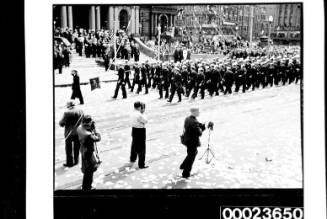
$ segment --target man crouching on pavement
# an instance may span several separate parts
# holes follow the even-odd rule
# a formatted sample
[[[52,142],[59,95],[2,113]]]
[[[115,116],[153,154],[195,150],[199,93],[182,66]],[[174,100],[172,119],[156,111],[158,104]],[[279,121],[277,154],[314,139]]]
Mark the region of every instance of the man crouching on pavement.
[[[78,136],[81,144],[81,148],[80,148],[82,160],[82,165],[81,169],[83,174],[82,190],[93,190],[92,184],[93,180],[93,174],[97,169],[101,162],[99,158],[96,142],[101,140],[100,134],[96,132],[95,125],[94,121],[92,119],[90,115],[85,115],[82,121],[82,123],[77,129]]]
[[[134,163],[138,156],[138,165],[140,169],[148,168],[148,166],[145,166],[146,143],[146,130],[145,125],[148,121],[144,115],[145,109],[145,104],[137,100],[134,104],[134,111],[132,115],[132,141],[131,146],[130,163]]]
[[[180,167],[183,171],[182,176],[183,178],[187,178],[190,177],[190,172],[191,172],[194,161],[197,154],[198,153],[197,148],[201,145],[199,137],[203,134],[202,133],[205,129],[205,125],[197,121],[196,117],[198,117],[200,113],[199,108],[195,107],[190,109],[191,115],[186,118],[184,124],[184,140],[183,144],[187,147],[187,155]]]

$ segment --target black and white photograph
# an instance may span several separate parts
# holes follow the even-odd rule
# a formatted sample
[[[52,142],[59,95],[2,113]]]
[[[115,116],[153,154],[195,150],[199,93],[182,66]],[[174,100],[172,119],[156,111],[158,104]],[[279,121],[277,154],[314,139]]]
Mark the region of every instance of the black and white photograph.
[[[302,3],[272,4],[140,5],[53,5],[54,125],[54,168],[55,190],[133,189],[246,188],[303,188],[301,132],[302,64],[301,29]],[[91,79],[96,77],[102,86],[95,86]]]
[[[63,219],[138,218],[203,218],[236,219],[264,218],[281,219],[325,218],[326,188],[324,116],[324,43],[323,2],[290,1],[201,1],[109,1],[93,0],[48,1],[26,0],[24,6],[26,113],[26,213],[28,219],[48,218]],[[24,53],[18,49],[9,54],[18,63],[11,65],[12,69],[19,68],[18,55]],[[5,203],[5,215],[18,213]],[[18,199],[14,192],[4,187],[11,199]],[[12,88],[7,90],[7,99],[17,100],[11,93]],[[12,159],[12,166],[18,169],[19,163]],[[16,44],[13,39],[8,38],[8,46]],[[7,20],[15,21],[12,14]],[[20,76],[13,72],[13,78]],[[18,175],[14,170],[10,175]],[[5,114],[8,119],[15,118]],[[20,165],[25,168],[23,160]]]

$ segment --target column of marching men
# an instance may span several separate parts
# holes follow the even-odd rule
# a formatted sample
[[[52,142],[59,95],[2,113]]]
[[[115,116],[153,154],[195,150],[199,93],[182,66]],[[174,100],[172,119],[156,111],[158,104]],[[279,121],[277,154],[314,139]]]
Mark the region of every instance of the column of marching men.
[[[298,83],[301,79],[301,68],[299,56],[289,56],[286,58],[262,56],[258,57],[250,57],[246,59],[236,59],[228,58],[219,60],[217,59],[210,61],[195,61],[187,60],[180,62],[165,62],[159,61],[151,63],[147,61],[140,63],[128,63],[127,61],[123,64],[118,66],[118,79],[113,98],[117,98],[120,89],[121,89],[123,98],[127,98],[127,89],[138,94],[144,91],[144,95],[148,93],[150,89],[156,89],[159,95],[159,99],[166,99],[171,103],[176,93],[180,103],[183,95],[190,98],[204,98],[206,94],[211,96],[223,94],[225,95],[234,92],[244,92],[255,89],[294,83]],[[134,76],[131,84],[130,80],[130,76],[134,69]]]

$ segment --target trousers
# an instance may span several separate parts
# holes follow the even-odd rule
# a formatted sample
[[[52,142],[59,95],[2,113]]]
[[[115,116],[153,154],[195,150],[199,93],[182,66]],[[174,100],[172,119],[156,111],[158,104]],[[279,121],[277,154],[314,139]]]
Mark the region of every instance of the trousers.
[[[71,166],[77,164],[78,164],[79,160],[80,140],[79,142],[78,135],[70,135],[65,141],[66,162],[66,164]]]
[[[91,190],[92,186],[93,178],[94,171],[92,166],[89,166],[89,167],[85,169],[83,177],[82,188],[82,190]]]
[[[189,177],[191,172],[194,161],[198,152],[196,147],[187,146],[187,155],[186,157],[180,166],[180,170],[181,168],[183,171],[182,175],[185,177]]]
[[[138,166],[140,167],[144,167],[145,165],[146,146],[146,129],[144,128],[134,128],[133,126],[132,131],[132,138],[131,149],[130,160],[131,162],[135,162],[138,156]]]

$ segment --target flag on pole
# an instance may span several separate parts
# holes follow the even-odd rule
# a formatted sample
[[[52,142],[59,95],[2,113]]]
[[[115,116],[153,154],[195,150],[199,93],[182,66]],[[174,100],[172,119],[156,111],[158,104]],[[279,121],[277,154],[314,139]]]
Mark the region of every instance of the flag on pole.
[[[95,89],[100,88],[100,82],[99,77],[95,77],[97,78],[92,78],[90,79],[91,91],[93,91]]]

